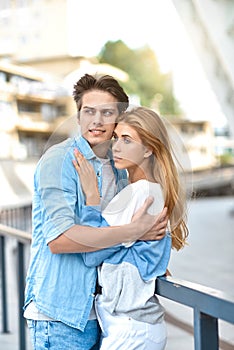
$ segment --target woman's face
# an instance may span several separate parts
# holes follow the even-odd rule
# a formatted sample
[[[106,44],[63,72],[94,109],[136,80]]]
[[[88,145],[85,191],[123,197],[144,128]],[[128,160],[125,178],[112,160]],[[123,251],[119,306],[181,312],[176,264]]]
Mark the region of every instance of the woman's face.
[[[145,155],[147,151],[146,147],[143,145],[138,133],[130,126],[121,121],[116,127],[114,131],[114,135],[113,146],[112,145],[114,163],[116,168],[121,169],[129,169],[135,167],[139,167],[145,159]]]

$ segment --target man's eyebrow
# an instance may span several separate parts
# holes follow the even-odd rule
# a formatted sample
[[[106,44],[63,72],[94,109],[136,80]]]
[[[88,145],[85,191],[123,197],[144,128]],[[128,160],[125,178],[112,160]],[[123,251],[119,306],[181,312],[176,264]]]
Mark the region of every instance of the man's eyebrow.
[[[105,107],[100,109],[103,111],[115,111],[116,109],[112,107]]]
[[[95,107],[87,106],[83,106],[83,109],[95,109]]]
[[[94,110],[98,109],[96,110],[107,111],[114,111],[117,110],[113,107],[109,106],[104,107],[100,107],[100,110],[98,106],[84,106],[81,108],[86,109],[90,109]]]

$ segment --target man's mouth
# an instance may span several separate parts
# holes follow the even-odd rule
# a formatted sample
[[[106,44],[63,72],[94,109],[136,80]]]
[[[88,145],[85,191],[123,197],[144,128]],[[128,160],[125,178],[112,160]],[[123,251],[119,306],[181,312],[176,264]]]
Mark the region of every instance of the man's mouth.
[[[106,130],[96,129],[90,129],[89,132],[96,136],[102,135],[105,131]]]

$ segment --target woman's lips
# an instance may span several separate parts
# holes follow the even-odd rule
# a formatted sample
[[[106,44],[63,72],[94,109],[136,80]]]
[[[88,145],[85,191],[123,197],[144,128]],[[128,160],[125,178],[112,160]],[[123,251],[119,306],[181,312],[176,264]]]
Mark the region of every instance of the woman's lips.
[[[114,161],[118,161],[122,159],[123,158],[117,157],[114,156],[113,159]]]

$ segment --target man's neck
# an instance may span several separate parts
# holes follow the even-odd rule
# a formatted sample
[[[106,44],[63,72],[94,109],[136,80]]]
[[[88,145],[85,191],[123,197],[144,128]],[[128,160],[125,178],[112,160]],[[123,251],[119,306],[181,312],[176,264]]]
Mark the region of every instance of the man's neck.
[[[110,146],[110,142],[109,141],[104,143],[103,143],[93,146],[92,149],[96,156],[103,159],[107,157],[107,154]]]

